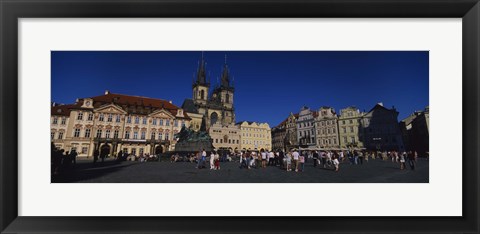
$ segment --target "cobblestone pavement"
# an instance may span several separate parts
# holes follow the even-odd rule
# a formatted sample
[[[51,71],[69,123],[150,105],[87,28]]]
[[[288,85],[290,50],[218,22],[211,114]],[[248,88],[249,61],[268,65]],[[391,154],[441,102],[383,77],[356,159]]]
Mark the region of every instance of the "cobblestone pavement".
[[[229,162],[221,163],[221,170],[197,169],[195,163],[183,162],[171,163],[167,161],[155,162],[117,162],[110,160],[100,163],[93,164],[91,160],[82,159],[77,160],[77,164],[65,169],[59,175],[52,178],[53,183],[73,182],[86,183],[429,183],[429,163],[425,158],[419,158],[415,170],[406,169],[400,171],[399,164],[379,159],[371,160],[360,165],[351,165],[347,161],[340,163],[340,172],[334,172],[332,168],[314,167],[311,159],[306,163],[304,172],[285,171],[275,166],[257,169],[239,169],[239,162]]]

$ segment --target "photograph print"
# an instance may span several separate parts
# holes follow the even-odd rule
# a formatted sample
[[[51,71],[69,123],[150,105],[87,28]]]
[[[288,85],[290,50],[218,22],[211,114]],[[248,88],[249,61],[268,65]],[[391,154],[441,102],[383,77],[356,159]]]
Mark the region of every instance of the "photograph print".
[[[51,101],[50,105],[51,183],[429,183],[429,51],[51,51]]]

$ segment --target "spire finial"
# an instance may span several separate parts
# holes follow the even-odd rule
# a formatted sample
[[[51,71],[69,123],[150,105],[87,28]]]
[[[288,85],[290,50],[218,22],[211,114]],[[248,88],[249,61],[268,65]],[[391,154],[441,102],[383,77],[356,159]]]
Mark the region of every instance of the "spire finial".
[[[225,53],[225,64],[227,64],[227,55]]]

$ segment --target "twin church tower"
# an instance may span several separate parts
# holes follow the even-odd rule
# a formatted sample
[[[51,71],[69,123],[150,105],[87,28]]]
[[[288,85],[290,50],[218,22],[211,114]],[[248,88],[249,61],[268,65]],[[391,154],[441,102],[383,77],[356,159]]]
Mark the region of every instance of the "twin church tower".
[[[185,100],[184,104],[193,101],[191,106],[187,112],[195,112],[203,116],[203,123],[208,130],[213,124],[231,125],[235,125],[235,115],[233,101],[234,103],[234,89],[226,59],[226,56],[219,84],[215,85],[211,92],[211,86],[210,79],[207,80],[206,62],[202,51],[202,56],[199,65],[196,76],[193,81],[192,87],[193,95],[193,100]]]

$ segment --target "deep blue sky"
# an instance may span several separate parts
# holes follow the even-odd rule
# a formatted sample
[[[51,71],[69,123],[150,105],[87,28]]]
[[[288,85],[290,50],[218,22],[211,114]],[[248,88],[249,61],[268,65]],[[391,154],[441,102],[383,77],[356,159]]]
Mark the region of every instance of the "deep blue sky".
[[[212,83],[216,83],[221,73],[226,53],[231,74],[234,78],[235,94],[234,99],[237,121],[243,120],[267,122],[273,127],[285,119],[290,112],[297,113],[304,104],[315,110],[322,106],[333,106],[338,114],[340,109],[354,105],[362,111],[371,109],[377,102],[383,102],[385,107],[390,108],[394,106],[400,112],[399,121],[415,111],[424,109],[429,103],[429,52],[365,52],[361,51],[351,52],[327,51],[292,52],[280,51],[276,52],[266,51],[205,51],[205,56]],[[100,95],[106,90],[117,93],[172,100],[177,106],[181,106],[185,98],[192,98],[192,78],[197,69],[201,55],[200,51],[182,52],[144,51],[129,52],[125,51],[114,52],[108,51],[52,51],[52,101],[60,103],[74,103],[75,99]]]

